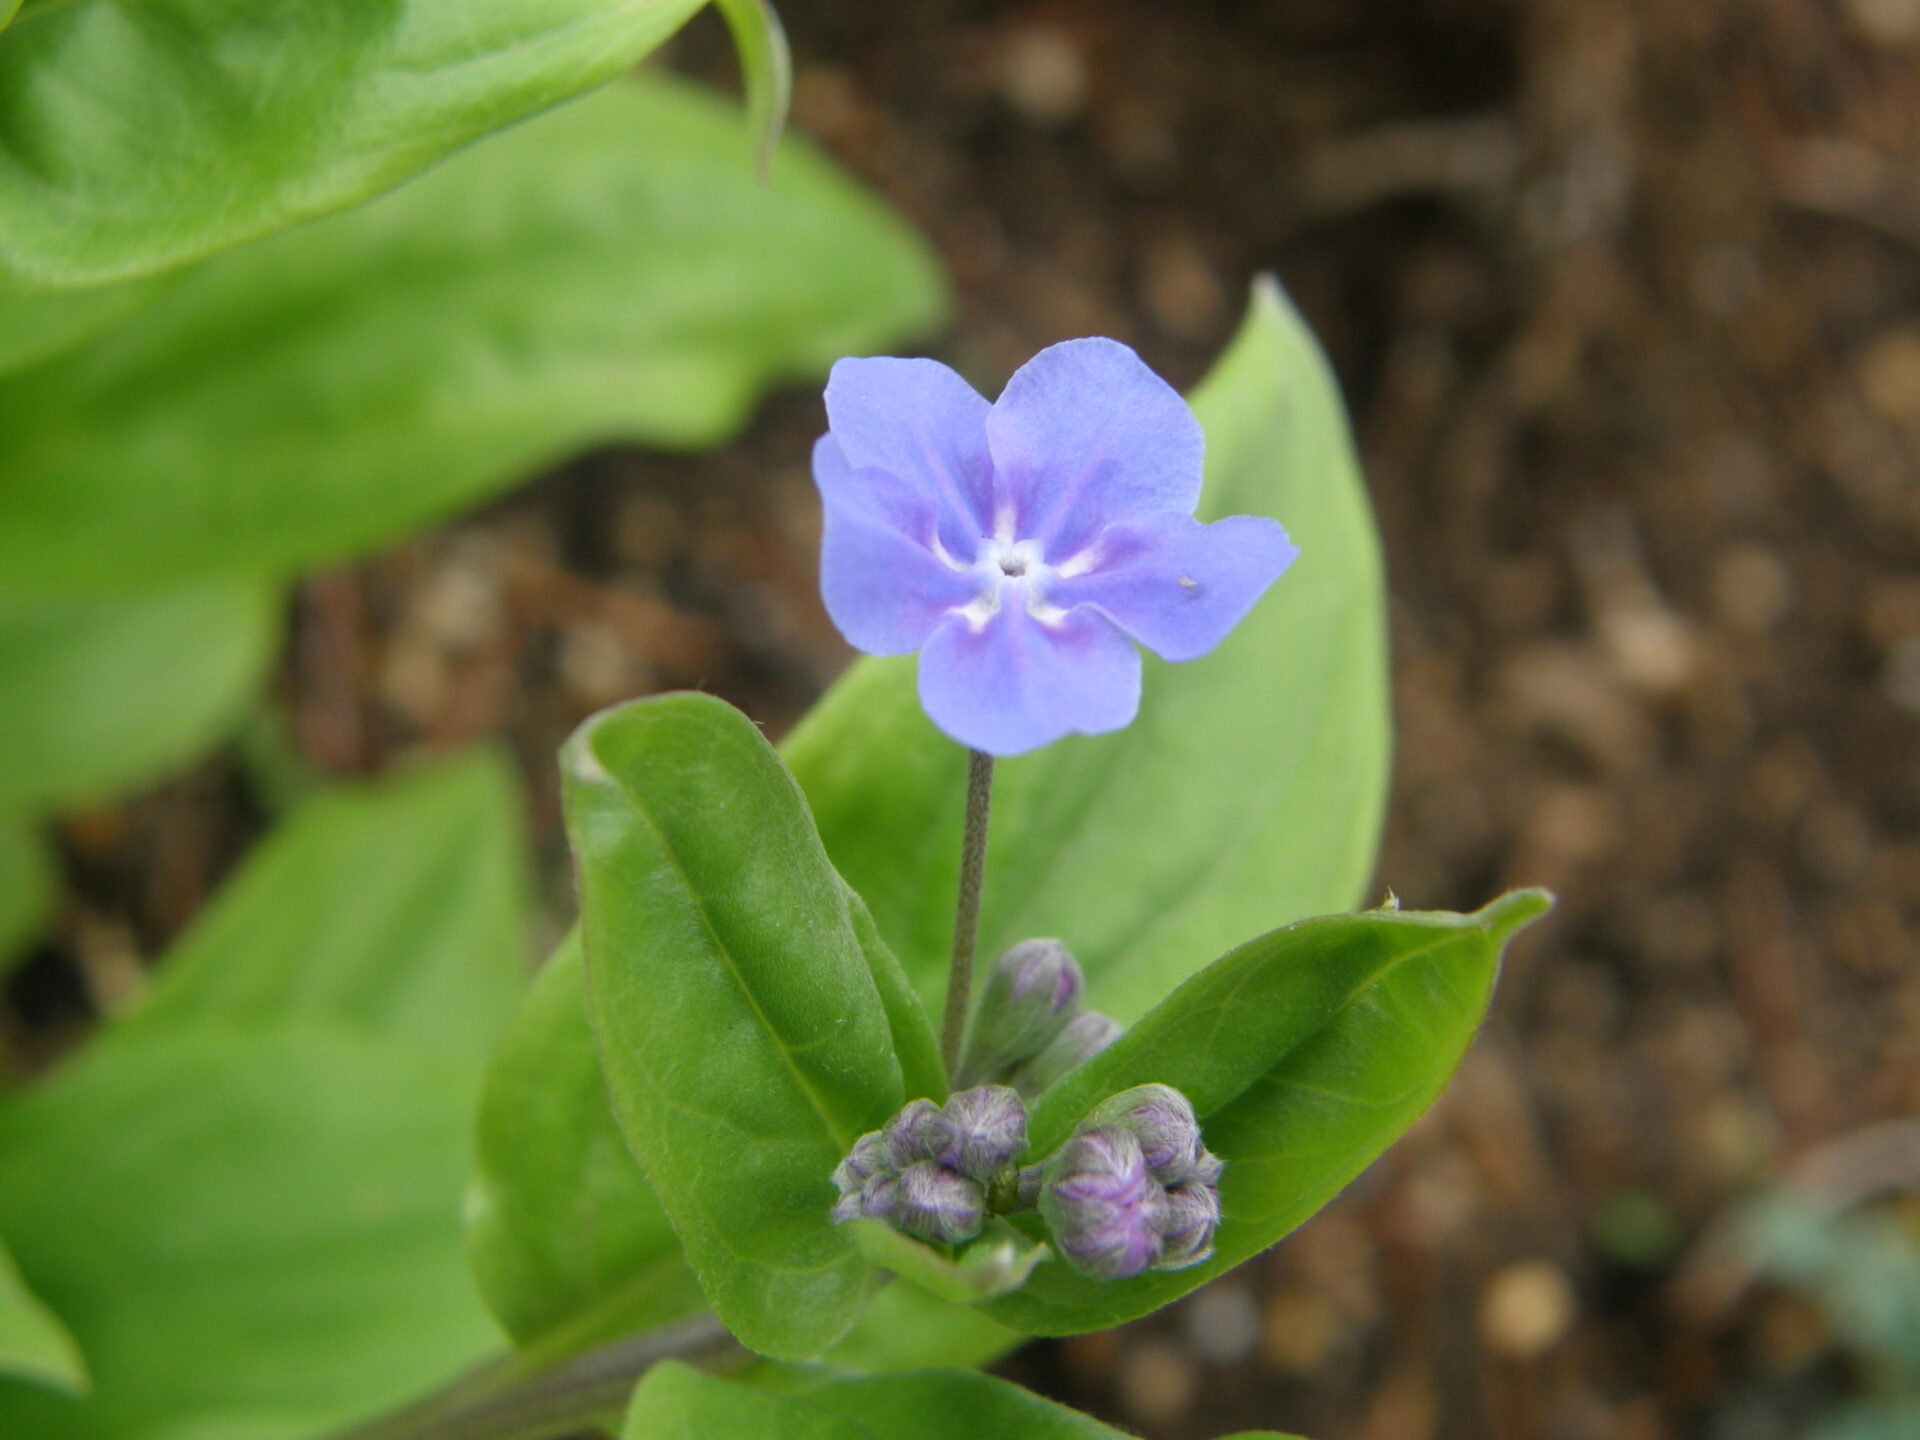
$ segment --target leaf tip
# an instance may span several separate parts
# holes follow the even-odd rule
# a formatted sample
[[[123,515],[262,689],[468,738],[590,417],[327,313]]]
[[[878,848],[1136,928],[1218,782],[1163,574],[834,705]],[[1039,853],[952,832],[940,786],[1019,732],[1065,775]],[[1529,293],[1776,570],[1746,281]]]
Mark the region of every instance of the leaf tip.
[[[1556,902],[1556,896],[1544,888],[1534,887],[1510,892],[1492,901],[1475,913],[1473,918],[1487,929],[1497,945],[1503,946],[1521,930],[1550,911]]]

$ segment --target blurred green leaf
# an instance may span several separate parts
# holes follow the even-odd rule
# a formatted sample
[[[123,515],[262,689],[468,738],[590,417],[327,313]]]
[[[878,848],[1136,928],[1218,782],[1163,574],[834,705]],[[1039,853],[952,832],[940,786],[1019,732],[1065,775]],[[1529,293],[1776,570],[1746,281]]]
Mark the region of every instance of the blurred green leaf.
[[[0,385],[0,586],[18,591],[107,591],[214,571],[278,577],[391,540],[586,446],[626,439],[680,448],[714,444],[737,428],[764,387],[821,371],[837,356],[885,347],[936,322],[945,307],[939,272],[922,244],[896,217],[805,145],[784,143],[766,187],[753,180],[737,111],[683,82],[619,84],[463,154],[378,203],[226,254],[187,275],[133,319]],[[627,4],[578,29],[583,39],[652,6]],[[104,27],[119,12],[86,0],[71,15]]]
[[[981,935],[985,956],[1027,937],[1062,937],[1088,973],[1090,1004],[1125,1022],[1142,1015],[1199,962],[1281,922],[1351,908],[1372,872],[1389,768],[1389,713],[1380,553],[1338,393],[1314,341],[1275,285],[1262,281],[1241,334],[1192,398],[1208,444],[1203,519],[1241,512],[1279,518],[1302,549],[1299,561],[1214,655],[1181,667],[1148,660],[1140,718],[1115,735],[1072,738],[998,766]],[[944,986],[965,789],[965,753],[928,723],[915,697],[913,660],[859,661],[790,737],[784,750],[813,807],[826,847],[931,1006]]]
[[[89,1363],[94,1392],[82,1400],[0,1380],[0,1434],[44,1440],[129,1440],[211,1433],[260,1440],[302,1440],[444,1381],[498,1343],[464,1273],[457,1216],[469,1145],[471,1086],[438,1053],[315,1023],[253,1033],[217,1025],[102,1044],[0,1113],[0,1222],[28,1283],[70,1327]]]
[[[528,851],[516,778],[500,754],[480,751],[376,782],[323,792],[297,809],[254,853],[167,953],[145,1004],[123,1021],[121,1032],[173,1031],[211,1021],[263,1026],[306,1020],[337,1020],[476,1064],[487,1056],[525,985],[528,969]]]
[[[1737,1237],[1760,1273],[1803,1294],[1820,1307],[1837,1339],[1856,1353],[1871,1358],[1912,1386],[1920,1385],[1920,1240],[1899,1217],[1869,1210],[1837,1213],[1831,1206],[1782,1188],[1749,1203],[1738,1217]]]
[[[75,0],[63,5],[35,5],[0,37],[0,286],[78,287],[149,273],[366,200],[478,138],[615,77],[655,48],[701,7],[700,0],[401,0],[341,7],[272,0],[237,7],[225,0]]]
[[[0,599],[0,808],[13,813],[89,800],[150,780],[210,744],[239,716],[260,686],[272,659],[280,623],[278,589],[252,580],[208,580],[114,599]],[[0,460],[0,494],[14,479]]]
[[[679,693],[605,711],[578,730],[561,753],[567,821],[579,878],[591,1016],[616,1117],[670,1216],[715,1312],[748,1347],[783,1359],[814,1356],[846,1334],[870,1296],[876,1275],[829,1222],[833,1169],[859,1135],[880,1125],[903,1103],[901,1071],[885,1009],[854,933],[843,887],[826,859],[798,789],[756,727],[736,710],[709,696]]]
[[[9,1252],[0,1245],[0,1376],[19,1377],[77,1391],[85,1388],[87,1380],[84,1363],[78,1349],[55,1315],[27,1288]]]
[[[560,947],[527,994],[490,1067],[480,1103],[476,1165],[466,1205],[467,1255],[486,1301],[518,1346],[555,1358],[628,1333],[671,1323],[703,1308],[702,1296],[661,1204],[627,1149],[611,1111],[589,1024],[581,949],[576,932]]]
[[[0,294],[0,378],[75,346],[139,310],[160,294],[165,282],[144,280],[86,290],[12,295]]]
[[[58,878],[55,862],[41,822],[15,817],[0,817],[0,979],[19,962],[48,920],[58,892]]]
[[[1203,1265],[1116,1282],[1090,1280],[1063,1264],[1040,1267],[1024,1288],[990,1303],[995,1318],[1035,1334],[1071,1334],[1111,1327],[1160,1308],[1269,1247],[1324,1205],[1431,1105],[1452,1075],[1481,1022],[1507,940],[1551,905],[1544,892],[1521,890],[1471,915],[1378,911],[1306,921],[1250,942],[1191,978],[1119,1040],[1038,1097],[1031,1108],[1029,1161],[1051,1154],[1100,1100],[1134,1085],[1158,1081],[1183,1091],[1203,1123],[1207,1145],[1227,1163],[1220,1187],[1223,1212],[1214,1258]],[[1044,1236],[1036,1217],[1025,1217],[1021,1227]]]

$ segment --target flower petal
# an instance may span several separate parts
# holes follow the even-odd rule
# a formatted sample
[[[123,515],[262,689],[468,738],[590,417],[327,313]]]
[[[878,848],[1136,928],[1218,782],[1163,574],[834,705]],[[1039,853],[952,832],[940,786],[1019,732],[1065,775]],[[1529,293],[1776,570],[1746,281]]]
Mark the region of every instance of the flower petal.
[[[858,470],[881,470],[921,490],[936,502],[939,532],[950,553],[961,562],[971,562],[989,528],[992,463],[984,431],[989,405],[958,373],[934,360],[878,357],[841,359],[833,365],[825,394],[830,429],[852,467]]]
[[[1083,574],[1055,580],[1047,597],[1060,607],[1095,607],[1134,638],[1169,661],[1193,660],[1213,650],[1293,561],[1299,551],[1278,523],[1262,517],[1233,516],[1206,525],[1185,514],[1169,513],[1111,526],[1099,535],[1088,553],[1092,566]]]
[[[975,597],[980,583],[967,573],[953,570],[931,549],[936,523],[936,500],[911,482],[878,470],[854,471],[834,436],[826,435],[816,443],[813,460],[814,478],[822,497],[824,513],[820,584],[827,611],[850,645],[868,654],[891,655],[915,651],[942,620]]]
[[[920,653],[919,692],[924,709],[940,729],[964,745],[998,756],[1019,755],[1072,733],[1099,733],[1125,727],[1137,714],[1141,685],[1141,660],[1132,643],[1106,619],[1091,609],[1065,613],[1057,622],[1041,622],[1027,611],[1023,586],[1007,586],[1003,606],[976,629],[966,616],[956,615],[936,628]]]
[[[1192,514],[1201,491],[1204,434],[1185,401],[1126,346],[1110,339],[1092,338],[1064,342],[1045,349],[1014,374],[984,422],[994,465],[995,521],[1011,512],[1017,539],[1040,539],[1052,564],[1069,557],[1110,524],[1165,510]]]

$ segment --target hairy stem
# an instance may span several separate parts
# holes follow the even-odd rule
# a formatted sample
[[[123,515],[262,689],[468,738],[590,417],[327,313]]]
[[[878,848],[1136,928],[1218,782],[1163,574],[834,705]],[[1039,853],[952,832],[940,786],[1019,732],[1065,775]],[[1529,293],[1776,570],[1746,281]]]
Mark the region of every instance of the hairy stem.
[[[970,749],[965,820],[954,937],[942,1035],[942,1053],[949,1077],[957,1075],[972,987],[972,976],[977,940],[994,762],[992,755]]]
[[[711,1316],[676,1326],[623,1338],[545,1368],[529,1371],[520,1356],[487,1363],[429,1396],[332,1436],[328,1440],[549,1440],[595,1426],[624,1410],[635,1384],[654,1364],[667,1359],[687,1360],[717,1370],[746,1359],[746,1353]]]

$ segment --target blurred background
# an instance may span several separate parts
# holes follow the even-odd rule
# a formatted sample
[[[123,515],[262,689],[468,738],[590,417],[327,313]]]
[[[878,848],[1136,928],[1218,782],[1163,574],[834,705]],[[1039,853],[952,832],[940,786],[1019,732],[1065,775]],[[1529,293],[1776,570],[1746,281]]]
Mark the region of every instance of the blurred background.
[[[1164,1315],[1107,1336],[1033,1346],[1005,1368],[1024,1382],[1162,1440],[1265,1424],[1333,1440],[1747,1440],[1920,1434],[1920,967],[1920,476],[1920,0],[1229,0],[895,4],[781,0],[797,61],[794,122],[924,228],[954,273],[960,314],[936,354],[995,379],[1053,340],[1096,332],[1127,340],[1177,385],[1191,385],[1233,332],[1252,275],[1276,271],[1327,346],[1346,390],[1389,554],[1399,732],[1396,788],[1379,880],[1411,907],[1471,908],[1505,885],[1550,885],[1561,908],[1517,947],[1483,1038],[1439,1108],[1332,1207],[1274,1251]],[[62,821],[57,927],[6,984],[0,1063],[17,1076],[45,1067],[124,997],[263,828],[261,776],[372,774],[403,754],[502,736],[525,767],[552,914],[570,908],[552,753],[579,718],[610,702],[663,687],[710,688],[780,733],[848,660],[814,590],[818,516],[805,458],[824,420],[815,392],[783,393],[740,442],[705,457],[602,451],[381,557],[301,584],[268,711],[237,743],[160,788]],[[667,50],[670,67],[732,84],[726,33],[706,16]]]

